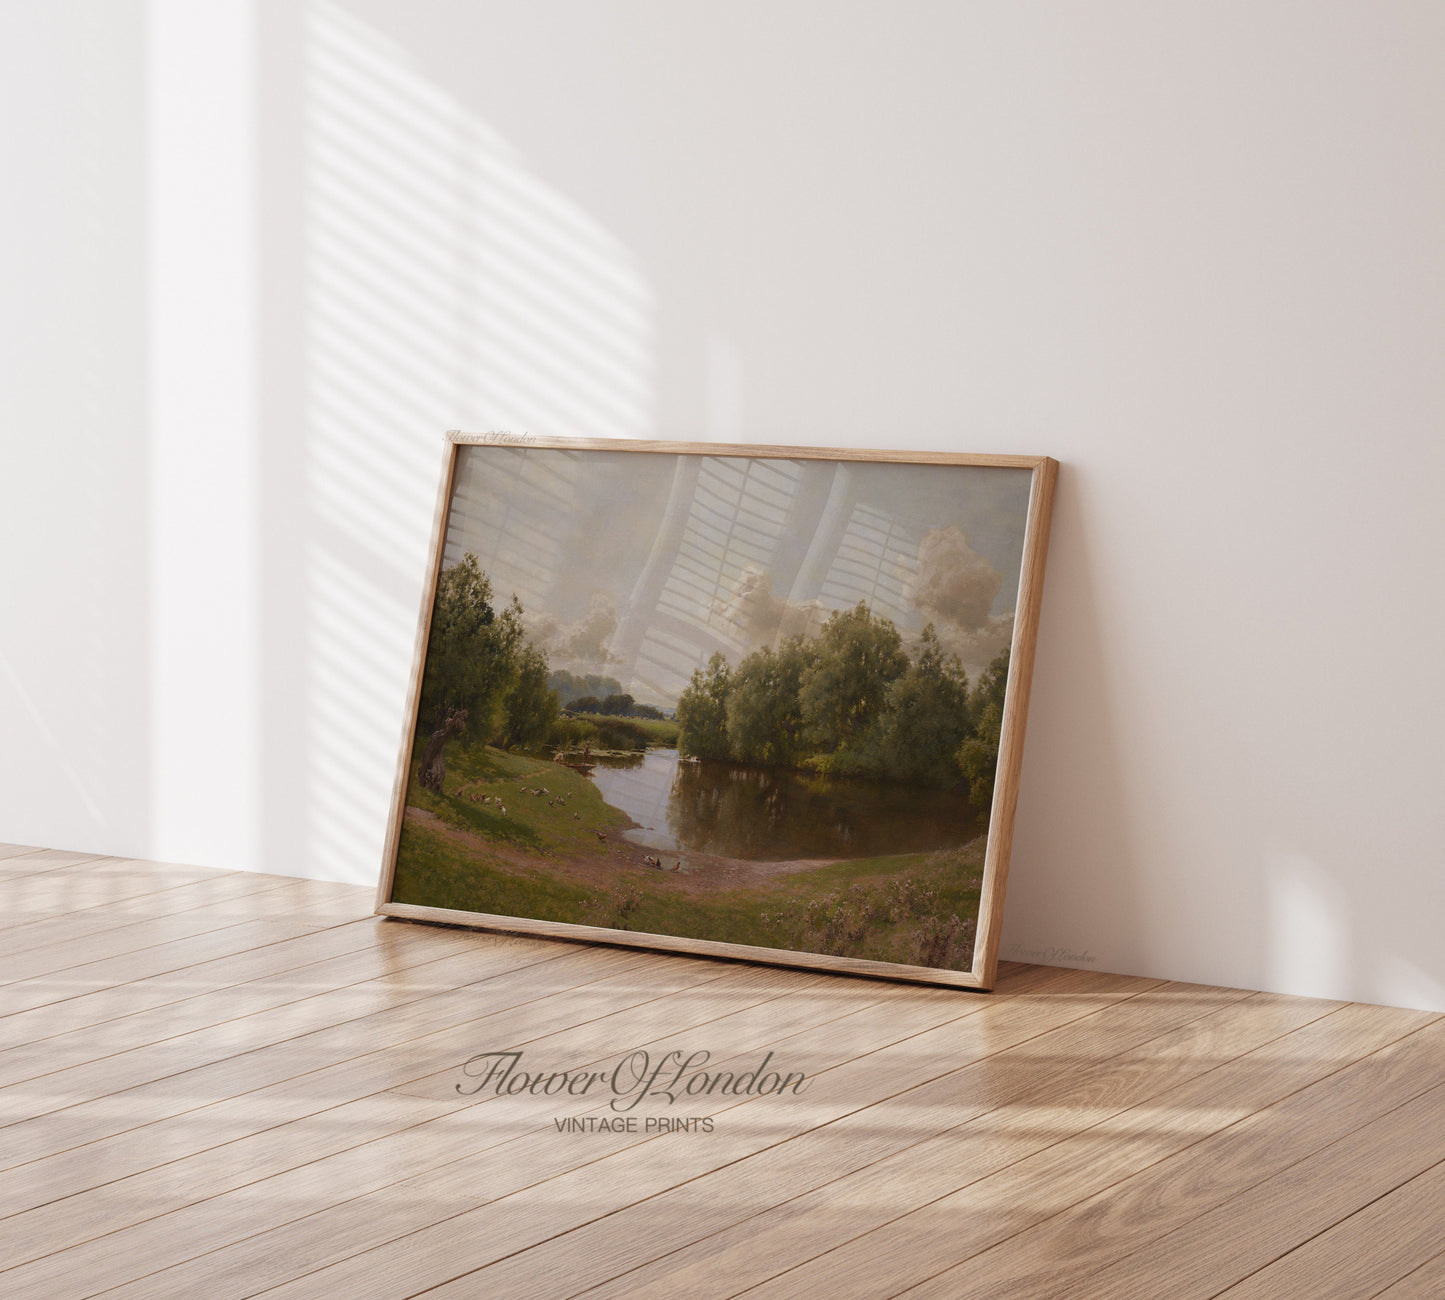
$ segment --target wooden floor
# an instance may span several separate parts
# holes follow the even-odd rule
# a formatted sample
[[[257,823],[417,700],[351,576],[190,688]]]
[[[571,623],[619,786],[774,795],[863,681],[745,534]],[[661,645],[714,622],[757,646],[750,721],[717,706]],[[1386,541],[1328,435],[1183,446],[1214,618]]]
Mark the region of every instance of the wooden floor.
[[[367,888],[0,846],[0,1296],[19,1297],[657,1297],[1025,1297],[1436,1298],[1445,1290],[1445,1024],[1434,1014],[1042,967],[1009,966],[992,996],[377,920]],[[639,1100],[631,1133],[601,1095],[459,1094],[463,1063],[482,1052],[522,1050],[522,1071],[601,1071],[636,1050],[712,1053],[706,1070],[805,1072],[801,1094]],[[699,1122],[659,1134],[659,1117]],[[594,1131],[558,1131],[577,1117]]]

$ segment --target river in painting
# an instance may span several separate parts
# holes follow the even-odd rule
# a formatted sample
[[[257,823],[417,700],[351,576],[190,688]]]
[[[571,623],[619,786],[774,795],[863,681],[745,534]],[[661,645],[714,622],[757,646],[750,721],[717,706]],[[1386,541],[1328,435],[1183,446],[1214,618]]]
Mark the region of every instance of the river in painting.
[[[960,791],[945,791],[895,782],[823,778],[787,769],[774,769],[681,759],[676,749],[653,749],[633,757],[601,760],[591,775],[607,803],[625,812],[638,825],[625,833],[626,839],[655,851],[703,853],[751,861],[850,858],[931,851],[960,845],[985,832],[986,824]]]

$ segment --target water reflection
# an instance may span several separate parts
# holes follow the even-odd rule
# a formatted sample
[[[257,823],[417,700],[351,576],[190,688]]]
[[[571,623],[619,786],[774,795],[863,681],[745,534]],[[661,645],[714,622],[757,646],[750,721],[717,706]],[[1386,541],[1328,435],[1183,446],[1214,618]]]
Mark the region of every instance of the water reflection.
[[[661,851],[689,850],[748,860],[771,861],[799,858],[850,858],[933,850],[960,845],[983,833],[985,826],[961,794],[889,782],[823,779],[794,772],[679,760],[675,749],[655,749],[619,765],[599,764],[592,776],[606,802],[628,814],[641,827],[626,834],[630,840]]]

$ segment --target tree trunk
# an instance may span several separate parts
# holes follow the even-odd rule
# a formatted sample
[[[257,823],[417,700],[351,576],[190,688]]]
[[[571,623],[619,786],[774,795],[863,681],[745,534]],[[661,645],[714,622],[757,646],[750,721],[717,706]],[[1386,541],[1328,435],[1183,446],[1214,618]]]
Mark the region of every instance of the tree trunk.
[[[432,733],[422,757],[420,768],[420,779],[423,787],[441,795],[445,773],[445,745],[448,739],[464,730],[467,715],[465,710],[457,710],[449,713],[444,724]]]

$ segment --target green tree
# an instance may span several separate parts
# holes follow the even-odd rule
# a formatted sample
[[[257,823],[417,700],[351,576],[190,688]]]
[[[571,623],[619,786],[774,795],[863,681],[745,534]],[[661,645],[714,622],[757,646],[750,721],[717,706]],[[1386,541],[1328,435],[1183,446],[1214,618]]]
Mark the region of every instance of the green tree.
[[[679,698],[676,710],[676,719],[680,726],[678,745],[681,754],[692,757],[723,760],[730,757],[727,729],[727,701],[731,680],[731,673],[726,659],[719,651],[710,657],[705,673],[702,669],[694,670],[690,683]]]
[[[570,708],[573,701],[581,697],[601,698],[605,694],[621,692],[621,686],[615,678],[592,675],[578,677],[565,670],[556,670],[549,675],[548,684],[560,697],[563,707]]]
[[[506,721],[504,742],[507,747],[537,744],[544,742],[559,716],[561,706],[556,693],[548,684],[548,664],[542,652],[529,642],[521,647],[517,655],[517,669],[515,683],[506,701]]]
[[[827,753],[861,748],[869,742],[869,733],[887,704],[890,686],[907,670],[908,662],[898,631],[889,619],[874,616],[863,601],[851,610],[834,612],[813,644],[815,657],[801,676],[800,703],[808,742]]]
[[[1001,719],[1005,698],[1009,671],[1010,651],[1006,647],[990,663],[980,676],[970,700],[970,706],[976,718],[987,705],[995,705]]]
[[[522,609],[516,598],[500,612],[494,608],[491,581],[480,569],[476,556],[469,551],[461,561],[440,573],[434,602],[421,695],[420,716],[441,729],[452,714],[464,709],[467,719],[467,742],[488,741],[503,721],[505,702],[516,681],[518,651],[523,640]]]
[[[986,668],[969,700],[972,719],[972,735],[961,744],[955,761],[968,784],[970,802],[977,808],[987,812],[991,807],[999,754],[999,745],[1009,665],[1009,652],[1006,648]]]
[[[945,654],[931,622],[925,627],[913,659],[904,673],[891,684],[885,709],[877,728],[877,762],[882,774],[891,778],[945,785],[954,784],[960,775],[955,756],[970,732],[970,710],[966,676],[957,657]]]
[[[743,762],[776,765],[793,765],[802,752],[803,717],[800,693],[803,676],[813,662],[812,652],[800,636],[785,641],[776,652],[766,646],[743,659],[732,675],[726,706],[726,727],[731,754]]]

